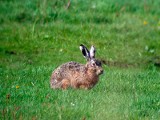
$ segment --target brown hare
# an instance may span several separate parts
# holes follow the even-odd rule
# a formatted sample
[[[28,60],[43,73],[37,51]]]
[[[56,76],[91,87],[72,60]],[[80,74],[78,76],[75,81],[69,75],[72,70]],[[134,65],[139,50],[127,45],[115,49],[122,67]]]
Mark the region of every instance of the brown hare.
[[[90,89],[98,82],[99,76],[100,75],[104,72],[103,71],[102,67],[101,62],[96,59],[95,58],[95,47],[93,46],[92,45],[90,51],[88,51],[88,50],[85,46],[81,44],[80,47],[80,49],[82,53],[87,60],[87,62],[86,64],[82,64],[75,62],[72,61],[67,63],[63,64],[53,71],[50,82],[51,88],[55,89],[59,88],[66,89],[69,87],[76,88]]]

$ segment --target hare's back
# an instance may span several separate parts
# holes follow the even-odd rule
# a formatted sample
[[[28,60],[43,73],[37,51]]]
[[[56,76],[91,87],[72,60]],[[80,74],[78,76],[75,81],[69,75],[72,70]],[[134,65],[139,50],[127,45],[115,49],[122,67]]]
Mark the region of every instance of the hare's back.
[[[54,73],[60,77],[65,77],[76,72],[82,72],[83,70],[84,69],[85,69],[84,65],[77,62],[71,61],[72,62],[68,62],[64,64],[63,64],[57,68],[54,72]]]

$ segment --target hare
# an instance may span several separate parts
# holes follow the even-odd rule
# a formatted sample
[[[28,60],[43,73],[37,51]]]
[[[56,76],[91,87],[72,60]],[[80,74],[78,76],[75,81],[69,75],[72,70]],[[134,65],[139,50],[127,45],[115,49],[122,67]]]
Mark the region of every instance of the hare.
[[[80,88],[85,89],[90,89],[95,86],[98,81],[99,77],[103,72],[102,66],[100,61],[96,59],[95,58],[95,48],[92,44],[90,51],[83,45],[81,43],[80,48],[80,49],[85,58],[86,58],[87,62],[86,64],[82,64],[75,62],[72,61],[67,63],[63,64],[53,71],[52,75],[51,76],[50,84],[51,88],[55,89],[59,88],[64,89],[68,89],[66,88],[71,87],[76,89]]]

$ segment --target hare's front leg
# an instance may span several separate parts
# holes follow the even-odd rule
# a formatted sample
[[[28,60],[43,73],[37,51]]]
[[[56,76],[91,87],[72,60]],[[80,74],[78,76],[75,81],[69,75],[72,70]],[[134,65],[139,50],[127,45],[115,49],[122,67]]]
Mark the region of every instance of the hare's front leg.
[[[90,89],[90,84],[89,83],[85,81],[84,83],[84,81],[82,82],[83,81],[79,82],[77,87],[83,89],[87,90]]]

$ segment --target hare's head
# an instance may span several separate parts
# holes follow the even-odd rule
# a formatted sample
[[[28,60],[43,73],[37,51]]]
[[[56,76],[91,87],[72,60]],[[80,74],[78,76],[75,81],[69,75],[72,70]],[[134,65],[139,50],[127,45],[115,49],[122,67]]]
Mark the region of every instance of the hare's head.
[[[99,75],[103,73],[103,71],[101,61],[97,60],[95,57],[95,53],[96,51],[94,46],[92,45],[90,49],[90,51],[83,45],[81,43],[80,47],[80,51],[81,49],[82,53],[86,59],[87,60],[86,67],[92,72],[97,74],[95,75]]]

